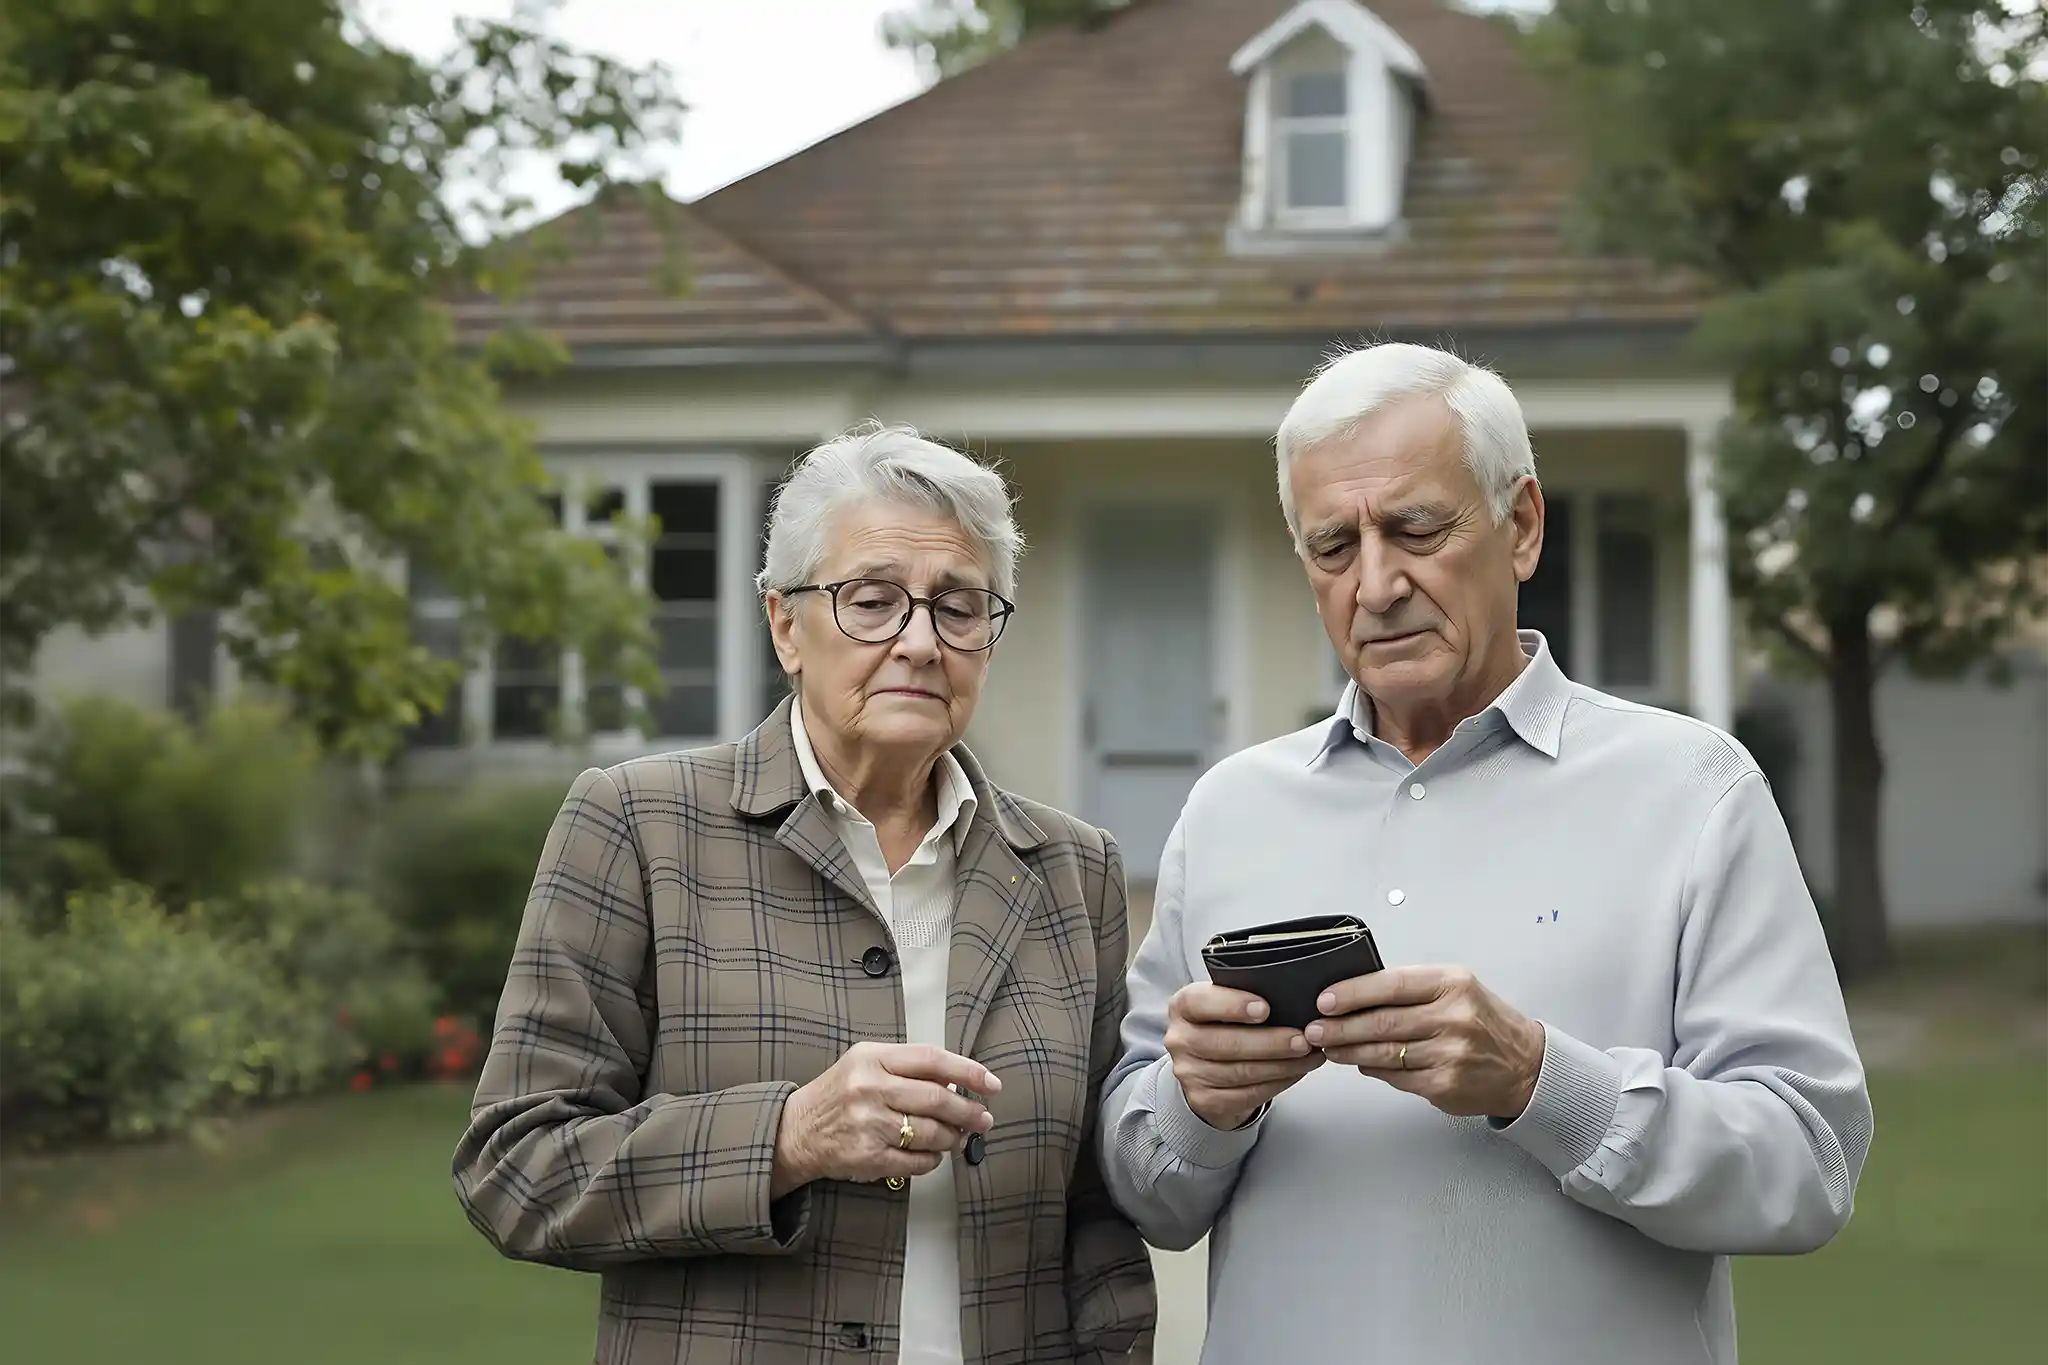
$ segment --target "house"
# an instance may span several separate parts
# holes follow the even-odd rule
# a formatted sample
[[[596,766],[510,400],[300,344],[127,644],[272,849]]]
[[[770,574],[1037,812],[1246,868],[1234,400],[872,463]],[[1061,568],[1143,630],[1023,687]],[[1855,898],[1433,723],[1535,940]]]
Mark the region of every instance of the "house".
[[[514,393],[562,484],[564,526],[597,535],[614,508],[662,519],[648,572],[666,682],[655,736],[607,732],[620,696],[569,660],[504,650],[475,668],[409,760],[433,776],[565,761],[544,739],[557,706],[599,732],[575,762],[733,738],[757,723],[781,691],[752,588],[767,497],[795,454],[873,415],[1001,459],[1028,543],[1015,615],[969,739],[1000,781],[1114,828],[1142,882],[1194,777],[1218,756],[1326,715],[1341,685],[1273,493],[1272,432],[1305,378],[1333,346],[1374,338],[1449,344],[1505,374],[1531,423],[1551,518],[1543,561],[1520,604],[1574,677],[1729,727],[1747,685],[1728,588],[1723,522],[1709,479],[1730,384],[1688,362],[1682,347],[1701,300],[1687,279],[1574,249],[1567,230],[1574,150],[1504,26],[1430,0],[1138,0],[1097,25],[1036,35],[1017,49],[681,209],[692,289],[676,298],[659,286],[660,233],[629,197],[600,201],[568,216],[576,246],[519,301],[462,300],[457,320],[471,337],[520,319],[548,327],[572,348],[568,369]],[[175,653],[161,638],[114,672],[145,691]],[[449,607],[415,584],[421,629],[431,636]],[[1927,827],[1909,821],[1893,842],[1907,860]],[[2027,791],[2022,806],[2048,825],[2048,794]],[[2013,885],[2038,874],[2020,849]]]

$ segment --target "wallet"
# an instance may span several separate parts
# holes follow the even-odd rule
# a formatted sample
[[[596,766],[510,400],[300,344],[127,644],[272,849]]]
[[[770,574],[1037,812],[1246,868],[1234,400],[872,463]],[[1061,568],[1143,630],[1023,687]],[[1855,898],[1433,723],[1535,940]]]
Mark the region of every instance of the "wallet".
[[[1302,1029],[1319,1016],[1316,1001],[1324,989],[1337,982],[1383,969],[1383,963],[1369,926],[1353,915],[1331,915],[1290,920],[1219,933],[1203,944],[1202,960],[1213,983],[1260,996],[1269,1005],[1268,1025]]]

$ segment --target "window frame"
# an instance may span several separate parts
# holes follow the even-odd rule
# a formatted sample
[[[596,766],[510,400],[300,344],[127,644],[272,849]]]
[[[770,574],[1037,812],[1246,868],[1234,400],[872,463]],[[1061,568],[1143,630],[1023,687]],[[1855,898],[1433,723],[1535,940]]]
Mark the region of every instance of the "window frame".
[[[1357,199],[1357,96],[1348,63],[1319,54],[1315,57],[1276,62],[1272,74],[1271,108],[1268,115],[1270,180],[1273,222],[1283,230],[1335,229],[1350,226]],[[1294,134],[1334,133],[1342,135],[1344,179],[1343,203],[1336,205],[1298,206],[1291,201],[1291,141]],[[1344,112],[1336,115],[1292,115],[1286,112],[1293,82],[1302,78],[1334,76],[1341,82],[1345,97]]]
[[[588,521],[589,506],[609,487],[621,492],[624,518],[637,522],[650,516],[652,486],[658,483],[712,483],[718,487],[715,696],[718,728],[713,734],[654,734],[635,728],[578,732],[590,688],[581,659],[573,650],[563,651],[558,709],[577,738],[571,743],[599,761],[615,761],[645,753],[700,746],[738,738],[760,721],[755,708],[762,691],[756,619],[760,613],[753,580],[761,565],[762,485],[780,468],[777,460],[745,451],[599,451],[566,446],[542,450],[543,463],[562,502],[562,530],[604,543],[616,543],[616,532]],[[564,746],[552,737],[499,737],[495,732],[496,640],[487,640],[470,660],[462,685],[463,733],[457,744],[416,747],[415,757],[463,752],[538,756],[559,751]],[[639,568],[639,585],[648,597],[650,620],[655,610],[649,553]],[[415,615],[442,615],[453,603],[434,599],[414,604]],[[629,714],[639,709],[645,697],[628,686],[623,709]]]

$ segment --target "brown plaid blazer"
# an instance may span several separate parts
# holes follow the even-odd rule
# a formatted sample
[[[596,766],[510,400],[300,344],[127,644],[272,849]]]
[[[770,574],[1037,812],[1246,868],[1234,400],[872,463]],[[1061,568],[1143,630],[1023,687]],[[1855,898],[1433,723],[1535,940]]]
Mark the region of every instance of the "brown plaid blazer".
[[[821,1181],[770,1204],[773,1141],[785,1099],[860,1040],[904,1040],[900,974],[868,975],[862,957],[890,938],[849,855],[799,773],[787,702],[739,743],[635,760],[577,777],[549,833],[525,911],[469,1125],[454,1156],[454,1187],[473,1224],[507,1257],[602,1273],[595,1359],[603,1365],[792,1365],[895,1360],[908,1195],[879,1184]],[[988,1066],[1004,1080],[980,1165],[955,1160],[966,1365],[1148,1361],[1156,1310],[1151,1265],[1139,1234],[1112,1206],[1093,1154],[1100,1088],[1116,1056],[1125,997],[1126,893],[1119,849],[1103,831],[995,788],[964,746],[955,749],[979,802],[958,866],[959,894],[950,952],[947,1046]]]

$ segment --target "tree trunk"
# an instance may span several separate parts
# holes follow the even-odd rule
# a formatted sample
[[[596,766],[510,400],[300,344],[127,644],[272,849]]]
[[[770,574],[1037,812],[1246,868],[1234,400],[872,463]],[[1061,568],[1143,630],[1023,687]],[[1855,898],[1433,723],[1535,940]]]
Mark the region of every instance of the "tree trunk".
[[[1876,666],[1865,613],[1832,628],[1828,673],[1833,737],[1835,893],[1833,938],[1838,970],[1845,980],[1864,978],[1889,966],[1892,960],[1882,866],[1881,788],[1884,766],[1876,729],[1875,704]]]

